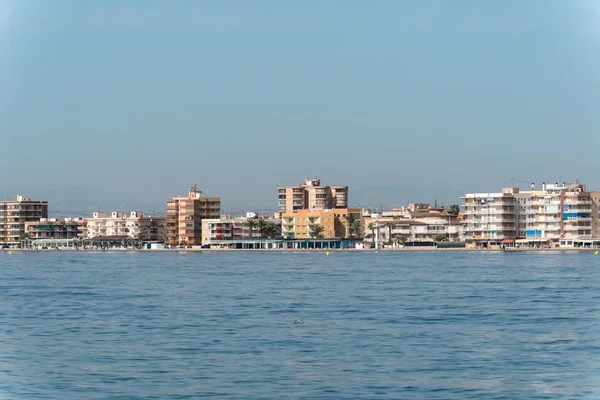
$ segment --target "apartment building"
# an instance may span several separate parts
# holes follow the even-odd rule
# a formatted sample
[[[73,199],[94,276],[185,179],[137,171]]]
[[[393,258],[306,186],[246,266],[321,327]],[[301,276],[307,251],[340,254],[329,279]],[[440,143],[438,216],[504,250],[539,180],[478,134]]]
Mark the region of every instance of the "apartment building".
[[[371,214],[363,217],[364,225],[364,237],[369,241],[374,242],[376,235],[380,243],[390,243],[402,241],[413,241],[426,242],[437,241],[442,235],[445,240],[452,241],[459,241],[463,240],[463,226],[456,215],[450,214],[441,207],[423,207],[411,208],[407,213],[405,209],[399,209],[395,211]]]
[[[344,209],[348,207],[348,186],[337,186],[321,185],[320,179],[306,179],[302,185],[278,187],[278,212],[290,212],[299,210],[326,209]]]
[[[521,191],[517,188],[504,188],[501,193],[468,194],[463,197],[465,220],[465,231],[468,244],[485,247],[517,242],[552,247],[562,245],[572,245],[574,240],[586,240],[592,238],[592,197],[582,183],[564,183],[542,184],[541,190],[536,190],[533,183],[530,191]]]
[[[272,217],[262,218],[254,213],[247,213],[246,217],[232,218],[202,219],[202,244],[220,243],[224,241],[230,241],[264,238],[273,238],[281,236],[281,219]]]
[[[506,188],[498,193],[479,193],[467,194],[462,198],[464,210],[464,235],[468,246],[479,247],[499,246],[503,243],[513,243],[517,236],[517,203],[514,194],[518,192],[519,188]]]
[[[134,211],[128,214],[121,212],[113,212],[109,214],[102,212],[94,212],[91,218],[86,219],[87,224],[85,237],[89,238],[110,237],[119,236],[148,241],[163,241],[165,237],[165,218],[149,216],[137,211]]]
[[[282,233],[285,238],[295,238],[302,239],[315,237],[312,234],[314,226],[321,226],[323,230],[321,235],[325,238],[344,238],[349,237],[350,229],[348,225],[348,215],[353,214],[359,219],[361,216],[361,210],[357,208],[345,208],[341,209],[326,209],[300,210],[289,212],[284,212],[281,214],[282,228]]]
[[[592,220],[592,239],[600,239],[600,191],[590,191],[590,195],[592,206],[591,214]]]
[[[25,233],[25,223],[38,221],[42,218],[48,218],[48,201],[35,201],[26,196],[18,195],[15,201],[4,201],[0,202],[0,244],[5,245],[19,245],[21,236]]]
[[[220,218],[221,208],[221,202],[220,197],[206,197],[201,191],[197,190],[197,185],[193,183],[188,193],[188,197],[175,197],[167,200],[166,219],[166,244],[173,245],[202,245],[202,221],[205,219],[216,219]]]
[[[87,232],[82,229],[87,226],[87,220],[83,218],[67,218],[63,219],[49,218],[43,218],[37,221],[25,222],[25,232],[31,240],[40,239],[46,239],[50,238],[59,239],[74,239],[87,237]]]

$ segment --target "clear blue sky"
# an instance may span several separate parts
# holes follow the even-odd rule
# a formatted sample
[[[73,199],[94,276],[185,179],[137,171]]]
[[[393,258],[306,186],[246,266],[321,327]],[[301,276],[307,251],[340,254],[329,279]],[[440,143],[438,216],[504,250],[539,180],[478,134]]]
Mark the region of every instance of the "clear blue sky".
[[[512,178],[536,182],[578,178],[600,191],[600,2],[594,0],[412,1],[248,1],[85,1],[0,0],[0,186],[11,189],[79,185],[119,192],[136,199],[147,197],[159,201],[185,192],[193,180],[209,195],[219,195],[228,203],[275,204],[276,186],[299,183],[305,176],[318,175],[328,183],[361,188],[373,185],[441,185],[467,191],[496,191]]]

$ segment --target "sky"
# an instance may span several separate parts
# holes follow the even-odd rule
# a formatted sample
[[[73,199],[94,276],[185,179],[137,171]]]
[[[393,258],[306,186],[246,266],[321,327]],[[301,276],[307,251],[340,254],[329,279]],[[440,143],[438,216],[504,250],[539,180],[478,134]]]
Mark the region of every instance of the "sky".
[[[600,191],[600,2],[593,0],[561,1],[556,0],[450,1],[411,0],[275,1],[133,1],[105,2],[81,0],[0,0],[0,192],[53,189],[66,185],[116,193],[130,200],[159,203],[170,197],[185,194],[193,181],[209,196],[221,196],[224,205],[276,206],[276,186],[299,184],[305,177],[320,176],[323,183],[350,186],[350,203],[353,189],[364,191],[371,187],[438,187],[460,192],[495,191],[522,182],[581,181]]]

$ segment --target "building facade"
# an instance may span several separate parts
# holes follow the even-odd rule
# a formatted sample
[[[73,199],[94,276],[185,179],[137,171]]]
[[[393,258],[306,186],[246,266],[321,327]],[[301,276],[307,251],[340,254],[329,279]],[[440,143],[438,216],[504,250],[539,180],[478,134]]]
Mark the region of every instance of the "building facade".
[[[196,189],[196,184],[192,184],[187,197],[175,197],[167,200],[166,221],[166,243],[170,245],[202,245],[202,221],[205,219],[216,219],[220,218],[221,208],[221,201],[219,197],[207,197],[200,191]]]
[[[25,223],[38,221],[42,218],[48,218],[48,201],[35,201],[25,196],[19,195],[15,201],[4,201],[0,202],[0,244],[5,245],[18,245],[25,232]]]
[[[92,218],[87,218],[86,233],[85,238],[113,237],[122,236],[144,241],[165,241],[165,218],[144,215],[143,213],[134,211],[128,214],[121,212],[113,212],[109,214],[101,212],[94,212]]]
[[[586,191],[585,185],[578,183],[559,183],[549,184],[543,183],[540,191],[532,184],[530,191],[521,191],[517,188],[504,188],[501,193],[492,193],[468,194],[463,197],[465,220],[465,232],[468,243],[477,247],[495,246],[515,242],[541,246],[555,247],[561,245],[572,245],[574,240],[583,240],[592,239],[593,223],[593,204],[592,195]]]
[[[361,209],[354,209],[343,208],[339,209],[328,209],[300,210],[282,213],[282,231],[283,237],[290,239],[303,239],[314,238],[313,227],[318,226],[322,226],[322,237],[327,238],[345,238],[349,237],[350,230],[348,224],[348,215],[352,214],[359,218],[361,217]]]
[[[25,232],[31,240],[40,239],[74,239],[87,237],[87,232],[81,228],[87,226],[87,220],[83,218],[67,218],[63,219],[49,218],[43,218],[39,220],[25,223]]]
[[[225,241],[254,239],[281,238],[281,218],[260,218],[254,215],[247,215],[246,217],[232,218],[202,219],[202,244],[210,244],[221,243]]]
[[[303,185],[278,187],[278,212],[289,212],[301,210],[324,209],[344,209],[348,207],[348,186],[337,186],[321,185],[320,179],[306,179]]]
[[[398,209],[387,212],[371,214],[363,217],[364,225],[364,235],[366,241],[374,242],[377,237],[378,243],[397,244],[409,241],[415,242],[454,241],[462,241],[464,237],[463,226],[456,215],[450,214],[442,208],[425,205],[418,207],[410,207],[406,209]]]
[[[514,194],[519,189],[507,188],[498,193],[480,193],[466,194],[463,198],[464,229],[465,239],[468,245],[478,247],[499,246],[503,243],[513,242],[517,237],[517,222],[516,215],[518,211],[516,209],[517,203]]]

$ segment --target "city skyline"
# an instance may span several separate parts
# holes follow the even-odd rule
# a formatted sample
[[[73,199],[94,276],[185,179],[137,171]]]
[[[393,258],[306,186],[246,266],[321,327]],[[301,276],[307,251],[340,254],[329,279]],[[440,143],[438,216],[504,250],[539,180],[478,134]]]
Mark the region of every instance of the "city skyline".
[[[274,188],[317,175],[327,184],[349,185],[349,202],[402,204],[408,201],[447,202],[469,191],[484,192],[515,179],[526,182],[579,180],[600,188],[599,160],[593,150],[600,145],[600,117],[594,107],[600,103],[600,40],[597,2],[542,1],[489,3],[420,1],[326,2],[281,3],[275,2],[161,2],[99,3],[82,0],[51,3],[3,1],[0,8],[0,129],[4,151],[0,160],[0,189],[1,198],[22,194],[35,197],[54,188],[85,187],[105,194],[107,204],[91,204],[107,211],[111,202],[161,203],[163,199],[183,193],[194,180],[205,193],[222,197],[224,207],[276,207]],[[360,198],[361,192],[381,187],[381,199]]]

